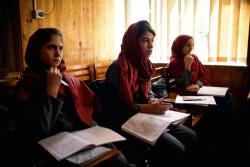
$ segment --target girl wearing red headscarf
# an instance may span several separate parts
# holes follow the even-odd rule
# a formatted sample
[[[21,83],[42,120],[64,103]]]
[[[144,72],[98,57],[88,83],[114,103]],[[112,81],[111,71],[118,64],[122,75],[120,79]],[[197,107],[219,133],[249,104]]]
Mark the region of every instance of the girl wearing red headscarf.
[[[112,99],[114,108],[112,112],[113,116],[112,122],[114,123],[115,129],[122,133],[120,130],[121,125],[130,117],[136,113],[139,112],[155,114],[163,114],[167,109],[172,109],[172,105],[168,104],[161,104],[160,100],[150,101],[149,96],[150,80],[151,76],[154,71],[154,67],[149,58],[153,50],[153,46],[155,33],[147,21],[142,20],[130,25],[124,35],[121,47],[121,51],[118,57],[109,67],[106,74],[106,79],[109,86],[115,92],[114,94],[115,98]],[[187,164],[188,162],[186,158],[190,155],[196,140],[196,134],[194,131],[183,125],[179,125],[174,127],[171,127],[169,131],[164,132],[154,146],[150,150],[150,164],[157,167],[164,166]],[[132,138],[132,143],[122,148],[127,149],[131,146],[147,145],[143,141]],[[127,136],[128,142],[130,142],[131,137]]]
[[[170,75],[175,78],[177,87],[188,91],[192,91],[196,92],[200,87],[204,85],[208,85],[208,72],[206,68],[202,64],[196,55],[191,53],[193,49],[194,45],[194,40],[192,36],[186,35],[178,35],[174,41],[171,48],[172,54],[168,67],[170,71]],[[227,92],[226,96],[222,97],[214,96],[217,105],[205,108],[206,111],[197,131],[200,141],[204,141],[204,143],[211,143],[215,145],[222,145],[226,143],[225,141],[230,141],[227,147],[231,147],[231,143],[235,141],[227,139],[232,139],[231,135],[232,129],[236,129],[237,125],[231,123],[235,120],[236,114],[234,110],[234,106],[231,92]],[[221,143],[216,143],[219,141],[224,141]],[[214,143],[210,142],[214,140]],[[213,139],[216,138],[216,140]]]
[[[41,139],[62,131],[74,131],[84,129],[96,125],[92,118],[94,112],[98,112],[100,109],[99,102],[93,92],[86,86],[84,82],[76,78],[65,73],[66,67],[63,60],[63,38],[61,32],[54,28],[45,28],[39,29],[29,38],[25,56],[25,59],[28,66],[24,71],[22,77],[18,83],[14,93],[16,98],[16,109],[18,121],[18,131],[21,137],[19,142],[25,149],[18,149],[27,152],[31,154],[26,155],[27,159],[23,158],[24,166],[34,166],[40,160],[37,141]],[[110,162],[106,162],[103,166],[129,166],[125,158],[120,154],[119,156]],[[59,166],[59,163],[47,164],[49,166]],[[30,152],[26,150],[31,148]],[[20,166],[20,161],[17,162]]]
[[[194,46],[194,42],[193,37],[186,35],[179,35],[174,41],[171,48],[172,51],[172,55],[170,59],[170,64],[169,62],[168,67],[170,71],[170,75],[175,78],[177,87],[183,89],[185,89],[189,91],[198,91],[199,88],[203,85],[207,85],[208,83],[208,74],[207,70],[202,64],[196,55],[190,53],[192,51]]]

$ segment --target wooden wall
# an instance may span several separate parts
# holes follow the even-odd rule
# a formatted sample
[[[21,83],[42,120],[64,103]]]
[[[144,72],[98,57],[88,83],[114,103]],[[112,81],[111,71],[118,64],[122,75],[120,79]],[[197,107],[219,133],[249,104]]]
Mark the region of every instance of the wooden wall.
[[[218,66],[206,65],[209,71],[209,81],[212,86],[222,86],[229,87],[231,92],[232,92],[233,98],[233,99],[235,103],[239,109],[244,109],[245,107],[246,98],[248,93],[248,85],[247,81],[249,77],[249,75],[247,71],[247,67],[227,66]]]
[[[37,0],[37,9],[42,9],[46,13],[50,12],[53,8],[54,4],[54,9],[51,14],[47,15],[42,19],[34,19],[30,16],[33,9],[33,5],[32,0],[19,0],[20,4],[21,27],[22,45],[22,55],[24,55],[29,36],[38,28],[45,27],[55,27],[61,30],[64,36],[64,58],[67,65],[80,64],[89,64],[101,61],[108,61],[113,59],[118,56],[114,49],[115,35],[114,37],[115,25],[115,15],[114,15],[116,0],[54,0],[55,4],[52,0]]]

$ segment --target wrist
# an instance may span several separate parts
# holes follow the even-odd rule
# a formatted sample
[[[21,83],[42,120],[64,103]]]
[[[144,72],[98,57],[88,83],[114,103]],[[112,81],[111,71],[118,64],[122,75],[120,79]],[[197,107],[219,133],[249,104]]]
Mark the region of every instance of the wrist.
[[[139,104],[135,104],[134,107],[134,111],[139,112],[140,112],[140,105]]]

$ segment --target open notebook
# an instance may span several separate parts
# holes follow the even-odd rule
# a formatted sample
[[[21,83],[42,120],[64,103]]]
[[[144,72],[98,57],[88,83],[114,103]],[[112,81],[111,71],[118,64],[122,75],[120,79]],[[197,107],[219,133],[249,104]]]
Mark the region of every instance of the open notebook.
[[[182,123],[187,119],[190,114],[186,113],[169,110],[168,110],[163,114],[159,115],[142,113],[138,113],[133,116],[122,125],[122,130],[146,142],[152,145],[154,145],[157,141],[160,136],[167,128],[170,124],[175,124]]]
[[[41,140],[38,143],[46,150],[56,159],[59,161],[68,157],[82,150],[86,150],[90,148],[95,148],[93,147],[99,146],[110,143],[115,142],[126,140],[127,139],[110,129],[103,127],[97,126],[93,127],[74,132],[66,132],[66,131],[58,133],[54,135]]]

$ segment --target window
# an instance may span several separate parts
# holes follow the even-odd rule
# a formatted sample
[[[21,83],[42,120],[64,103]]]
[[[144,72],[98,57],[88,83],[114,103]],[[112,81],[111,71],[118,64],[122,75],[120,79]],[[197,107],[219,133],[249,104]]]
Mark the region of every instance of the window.
[[[156,63],[159,62],[168,62],[171,55],[171,45],[176,36],[180,34],[187,34],[194,37],[194,48],[193,53],[197,55],[204,64],[211,64],[246,65],[248,44],[250,12],[250,0],[126,0],[126,25],[128,26],[136,21],[144,19],[149,21],[156,32],[156,37],[154,51],[151,57],[152,62]],[[139,7],[142,12],[137,12]]]

